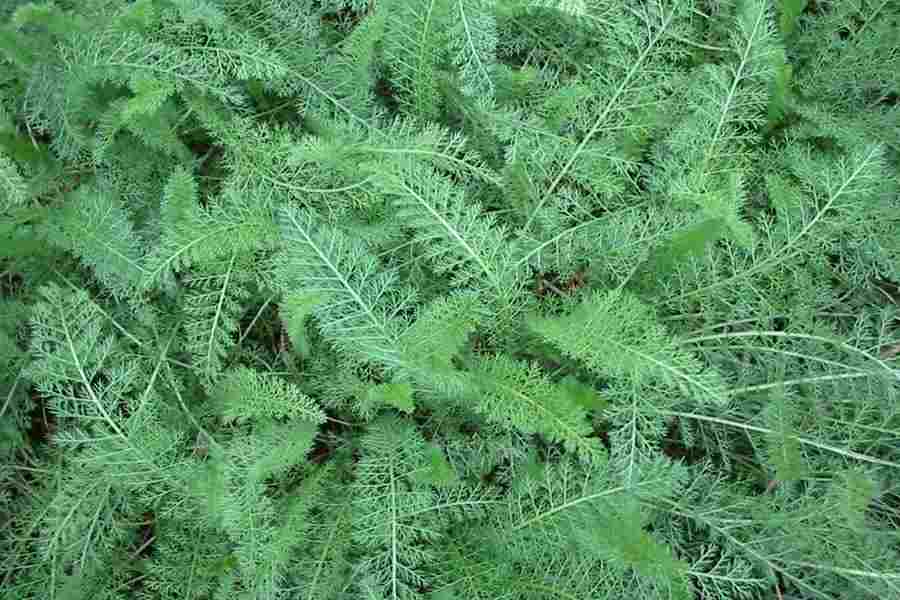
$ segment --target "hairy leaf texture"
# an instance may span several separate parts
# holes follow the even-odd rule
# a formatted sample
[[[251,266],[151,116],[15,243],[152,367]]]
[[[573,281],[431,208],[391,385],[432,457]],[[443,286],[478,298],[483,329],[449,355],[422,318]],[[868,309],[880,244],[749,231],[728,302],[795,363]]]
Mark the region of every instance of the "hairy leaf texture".
[[[259,198],[241,198],[236,191],[229,193],[214,206],[207,208],[201,207],[196,181],[187,170],[179,168],[169,178],[160,206],[160,216],[163,226],[158,244],[148,255],[144,285],[151,287],[161,284],[172,285],[172,276],[195,264],[205,267],[221,273],[228,273],[227,265],[233,259],[249,257],[256,249],[274,245],[274,224],[264,204],[258,203]]]
[[[439,98],[438,89],[438,71],[445,58],[447,38],[447,24],[450,18],[450,0],[414,0],[410,2],[396,0],[389,3],[390,13],[393,17],[387,28],[384,51],[386,62],[393,69],[392,83],[406,112],[425,121],[434,119],[437,114]]]
[[[391,195],[399,217],[414,232],[416,241],[422,246],[422,251],[437,273],[451,277],[454,287],[481,289],[508,307],[516,301],[524,280],[522,266],[516,262],[516,247],[508,240],[506,231],[492,217],[483,214],[478,205],[464,202],[462,194],[452,186],[450,180],[430,170],[418,168],[407,168],[395,173],[386,174],[383,185],[385,192]]]
[[[652,478],[636,487],[617,486],[600,470],[585,470],[585,466],[566,461],[544,463],[534,464],[514,481],[505,514],[500,516],[507,528],[494,551],[520,574],[507,583],[517,589],[536,591],[533,587],[545,581],[560,589],[583,590],[599,578],[610,589],[637,589],[648,595],[661,593],[675,597],[688,597],[687,569],[664,544],[644,529],[653,513],[639,502],[644,494],[660,493],[665,499],[678,489],[678,482],[683,475],[665,466],[655,467]],[[577,576],[571,581],[557,578],[552,568],[561,568]],[[560,561],[561,554],[572,557],[572,562]],[[512,573],[500,571],[496,574],[507,579]],[[494,584],[504,585],[504,578]],[[608,535],[614,529],[618,535]]]
[[[122,432],[117,419],[122,409],[116,394],[124,391],[121,386],[129,386],[135,374],[128,372],[138,365],[107,365],[115,354],[117,341],[107,330],[101,310],[84,291],[79,290],[75,293],[51,284],[43,290],[41,304],[37,307],[33,318],[32,345],[37,357],[29,371],[29,376],[44,392],[58,401],[57,409],[61,415],[77,416],[84,414],[95,415],[112,430]],[[105,390],[97,390],[94,385],[95,378],[108,366],[117,368],[119,377]]]
[[[542,376],[537,366],[520,363],[503,356],[485,359],[478,366],[475,376],[478,383],[479,396],[475,408],[490,420],[508,427],[513,427],[526,434],[539,433],[550,442],[562,444],[564,448],[578,454],[588,461],[599,463],[605,459],[605,452],[598,438],[590,436],[592,429],[586,417],[586,411],[576,403],[565,387],[552,383]]]
[[[660,385],[681,391],[700,402],[719,403],[724,401],[723,382],[715,372],[705,367],[696,357],[681,349],[657,320],[652,310],[630,294],[623,292],[611,292],[604,294],[596,293],[579,305],[568,315],[531,320],[532,330],[574,359],[579,360],[599,375],[622,378],[638,387]]]
[[[425,446],[419,435],[404,424],[392,421],[377,423],[363,441],[365,454],[360,465],[354,510],[356,524],[354,537],[363,552],[361,561],[354,567],[359,578],[370,576],[385,596],[394,599],[413,597],[415,589],[424,584],[426,580],[420,571],[428,565],[430,559],[427,543],[436,539],[441,532],[428,526],[427,513],[434,508],[436,497],[427,485],[416,484],[410,474],[423,466]],[[420,516],[415,519],[410,518],[415,514]]]
[[[900,139],[898,94],[900,2],[885,0],[8,0],[0,15],[0,600],[588,600],[880,600],[900,597],[900,485]]]
[[[229,352],[235,346],[239,319],[243,312],[243,305],[248,299],[248,274],[245,266],[237,262],[237,254],[232,252],[231,256],[192,271],[183,281],[187,290],[184,298],[186,341],[186,348],[191,354],[198,371],[211,381],[215,381],[223,369]]]
[[[452,296],[438,299],[419,311],[413,323],[403,332],[400,341],[407,363],[434,370],[433,376],[443,370],[453,368],[453,358],[463,350],[470,336],[487,317],[485,308],[476,295],[469,293],[460,293]]]
[[[353,8],[361,12],[366,9],[370,9],[367,15],[340,43],[336,57],[323,74],[327,79],[330,89],[337,91],[345,105],[356,114],[365,114],[372,111],[374,103],[374,90],[377,84],[377,49],[384,36],[390,14],[390,3],[385,6],[379,3],[372,9],[370,3],[357,1],[363,5]]]
[[[636,263],[654,259],[653,251],[684,234],[693,218],[645,202],[631,205],[596,216],[574,201],[571,206],[565,206],[561,210],[545,211],[539,220],[542,232],[536,235],[521,231],[523,251],[517,262],[529,265],[541,272],[557,273],[560,278],[573,277],[587,268],[617,285],[629,280]],[[672,253],[667,251],[666,256],[671,257]]]
[[[236,546],[234,551],[241,573],[241,587],[252,597],[261,599],[276,598],[285,585],[291,550],[298,539],[288,533],[302,531],[309,507],[300,503],[293,503],[288,514],[280,513],[278,505],[266,494],[266,480],[303,461],[312,444],[316,429],[308,423],[301,426],[270,423],[261,423],[255,430],[255,435],[241,437],[231,441],[224,449],[222,512],[222,526]]]
[[[613,8],[601,19],[588,21],[594,35],[609,42],[604,48],[606,58],[605,65],[590,65],[591,85],[597,102],[577,112],[577,121],[570,126],[578,129],[580,141],[571,141],[562,136],[557,143],[556,158],[552,159],[541,186],[546,191],[533,209],[527,223],[531,224],[549,197],[572,179],[583,185],[593,185],[599,179],[595,174],[599,171],[603,174],[603,163],[608,161],[602,152],[594,152],[601,140],[620,131],[621,123],[629,124],[635,118],[637,128],[646,115],[645,108],[658,102],[665,97],[665,89],[658,84],[664,76],[677,74],[670,61],[678,56],[680,49],[666,41],[678,35],[686,9],[682,2],[650,2],[633,11],[620,7]],[[532,144],[540,144],[546,139],[534,136]]]
[[[227,375],[223,381],[219,392],[221,400],[223,417],[229,422],[251,420],[262,418],[278,419],[283,418],[296,418],[320,425],[325,419],[325,415],[312,399],[300,392],[295,386],[272,375],[259,372],[242,367]]]
[[[675,301],[693,301],[702,299],[714,291],[721,297],[725,295],[722,291],[738,283],[753,286],[760,276],[782,273],[797,264],[798,260],[811,260],[834,244],[847,229],[860,231],[872,226],[872,222],[860,220],[862,206],[874,206],[878,210],[884,178],[883,148],[876,144],[869,144],[839,158],[822,158],[812,161],[809,147],[794,147],[781,155],[786,165],[798,179],[793,183],[776,176],[769,179],[769,199],[776,212],[776,220],[765,219],[760,222],[761,239],[749,253],[734,250],[720,259],[718,266],[702,262],[685,270],[686,277],[677,283],[672,295]],[[709,267],[714,271],[704,273],[703,267]]]
[[[362,440],[362,456],[358,470],[358,479],[354,487],[353,515],[356,525],[353,535],[362,552],[360,558],[354,566],[355,581],[368,577],[384,597],[395,599],[414,597],[416,588],[427,584],[427,571],[433,567],[433,552],[429,546],[446,535],[444,515],[453,515],[459,518],[480,513],[487,502],[474,490],[448,496],[437,491],[436,485],[445,480],[443,458],[433,456],[439,449],[429,448],[419,434],[404,423],[388,417],[375,423]]]
[[[178,138],[175,125],[180,113],[170,97],[177,91],[172,84],[150,77],[133,79],[129,84],[133,96],[113,101],[107,111],[101,118],[97,134],[97,142],[93,149],[93,160],[98,163],[111,160],[118,134],[126,132],[142,142],[148,148],[183,159],[188,156],[188,150]]]
[[[389,367],[397,366],[397,326],[405,306],[409,301],[408,295],[395,289],[396,273],[378,269],[375,259],[359,241],[350,238],[334,226],[327,224],[311,212],[299,209],[285,209],[280,216],[284,247],[275,262],[281,283],[286,289],[311,294],[321,295],[326,299],[314,311],[324,334],[341,350]]]
[[[0,206],[7,210],[14,206],[25,203],[28,197],[27,185],[25,180],[16,165],[9,157],[4,154],[0,154],[0,190],[2,190],[2,198]]]
[[[728,49],[730,63],[719,68],[711,67],[698,75],[702,79],[692,89],[696,95],[693,100],[696,104],[684,130],[676,132],[671,138],[673,157],[678,163],[671,165],[674,170],[684,174],[673,182],[671,189],[676,196],[693,193],[700,194],[710,189],[711,163],[715,162],[718,174],[722,165],[739,164],[731,162],[739,158],[740,147],[748,141],[746,132],[759,128],[767,100],[767,85],[773,76],[779,52],[769,3],[762,0],[750,0],[739,3]]]
[[[158,539],[155,543],[156,552],[146,565],[148,575],[138,598],[153,598],[172,599],[179,598],[212,596],[222,584],[230,564],[229,541],[226,536],[200,528],[194,523],[174,519],[168,522],[158,524],[156,530]]]
[[[451,34],[452,50],[455,54],[454,61],[460,72],[463,92],[469,95],[491,95],[494,89],[493,74],[496,67],[496,50],[497,38],[495,18],[492,12],[494,2],[483,0],[452,0],[449,12],[455,17],[456,25]]]
[[[36,307],[33,324],[32,348],[36,359],[27,373],[47,399],[59,426],[52,443],[65,452],[66,478],[46,490],[54,494],[44,514],[32,522],[39,532],[33,550],[45,564],[52,588],[54,580],[75,569],[86,574],[105,561],[109,552],[123,551],[129,520],[135,518],[134,507],[162,502],[170,494],[187,490],[179,475],[186,466],[177,451],[184,438],[176,431],[163,426],[161,403],[155,389],[171,339],[164,343],[152,362],[135,358],[115,360],[126,355],[118,337],[110,332],[106,314],[83,290],[69,291],[50,285],[43,287],[41,304]],[[95,579],[84,581],[88,586],[102,583]],[[21,541],[26,545],[33,543],[29,536]]]
[[[842,112],[855,111],[860,107],[871,108],[898,89],[898,55],[896,51],[897,12],[890,2],[866,0],[846,3],[830,3],[822,18],[811,22],[799,35],[798,46],[805,49],[817,47],[807,58],[808,64],[798,78],[798,86],[806,96],[827,104]]]
[[[135,231],[128,209],[114,191],[95,185],[83,185],[71,195],[63,208],[54,214],[50,223],[49,237],[52,242],[78,256],[87,266],[91,267],[99,281],[108,289],[120,296],[135,295],[146,272],[141,241]]]

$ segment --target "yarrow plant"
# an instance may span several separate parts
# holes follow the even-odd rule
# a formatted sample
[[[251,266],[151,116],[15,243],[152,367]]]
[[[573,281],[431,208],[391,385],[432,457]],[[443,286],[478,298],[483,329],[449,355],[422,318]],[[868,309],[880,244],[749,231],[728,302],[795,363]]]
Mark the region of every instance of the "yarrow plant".
[[[312,600],[883,599],[900,597],[900,102],[900,1],[882,0],[64,0],[39,4],[8,0],[0,10],[0,594],[3,600]]]

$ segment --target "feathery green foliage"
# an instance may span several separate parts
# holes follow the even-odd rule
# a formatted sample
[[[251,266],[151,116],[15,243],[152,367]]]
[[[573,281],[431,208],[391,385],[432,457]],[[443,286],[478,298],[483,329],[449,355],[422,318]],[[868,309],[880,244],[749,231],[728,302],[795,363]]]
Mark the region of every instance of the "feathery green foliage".
[[[0,8],[0,600],[219,600],[882,599],[900,597],[900,20],[897,0],[137,0],[11,1]]]

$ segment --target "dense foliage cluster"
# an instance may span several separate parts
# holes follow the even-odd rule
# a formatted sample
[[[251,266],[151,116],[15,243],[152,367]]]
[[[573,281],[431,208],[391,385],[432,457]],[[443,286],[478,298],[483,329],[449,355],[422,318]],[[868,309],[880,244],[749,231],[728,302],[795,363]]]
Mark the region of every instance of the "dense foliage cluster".
[[[0,9],[0,594],[3,600],[221,600],[900,599],[900,0],[63,0],[39,4],[7,0]]]

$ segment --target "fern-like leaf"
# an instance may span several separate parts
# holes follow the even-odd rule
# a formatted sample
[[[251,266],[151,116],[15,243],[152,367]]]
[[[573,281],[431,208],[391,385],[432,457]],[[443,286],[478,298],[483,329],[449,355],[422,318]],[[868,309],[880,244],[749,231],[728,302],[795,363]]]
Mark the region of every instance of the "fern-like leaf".
[[[325,421],[324,413],[313,400],[304,394],[292,384],[271,374],[261,373],[242,366],[224,378],[219,391],[223,417],[229,422],[251,420],[266,418],[272,419],[289,418],[301,419],[318,425]]]
[[[285,245],[275,262],[281,285],[287,289],[321,296],[324,300],[316,307],[315,314],[324,334],[342,351],[391,367],[398,365],[397,345],[397,318],[409,299],[393,290],[397,276],[390,271],[379,269],[375,260],[361,243],[348,237],[336,228],[320,221],[313,213],[299,209],[285,209],[281,214],[282,233]]]
[[[652,311],[635,297],[623,292],[598,293],[594,294],[567,316],[533,320],[531,326],[534,331],[573,359],[581,361],[600,376],[610,376],[622,378],[638,386],[650,385],[654,381],[684,392],[701,402],[726,403],[722,380],[715,372],[707,368],[694,356],[680,348],[659,323]]]
[[[585,409],[577,404],[564,387],[548,381],[536,366],[519,363],[502,355],[481,361],[476,370],[479,395],[474,408],[493,422],[517,429],[525,434],[542,434],[549,442],[559,443],[568,450],[577,454],[585,460],[597,464],[604,462],[607,456],[598,437],[589,437],[592,431]]]
[[[184,297],[186,344],[198,371],[209,381],[215,381],[223,369],[228,354],[237,341],[236,336],[244,303],[248,298],[246,270],[238,263],[236,253],[229,258],[205,265],[202,269],[195,270],[184,282],[188,290]]]
[[[394,84],[404,106],[409,113],[425,121],[435,119],[438,107],[438,67],[446,48],[447,20],[450,8],[448,0],[416,0],[412,1],[398,0],[390,3],[392,19],[388,26],[384,51],[388,63],[395,71]]]
[[[98,279],[111,291],[120,296],[134,295],[146,273],[142,244],[134,229],[128,210],[114,192],[92,185],[81,187],[69,197],[64,207],[51,218],[51,241],[73,253],[94,271]]]

